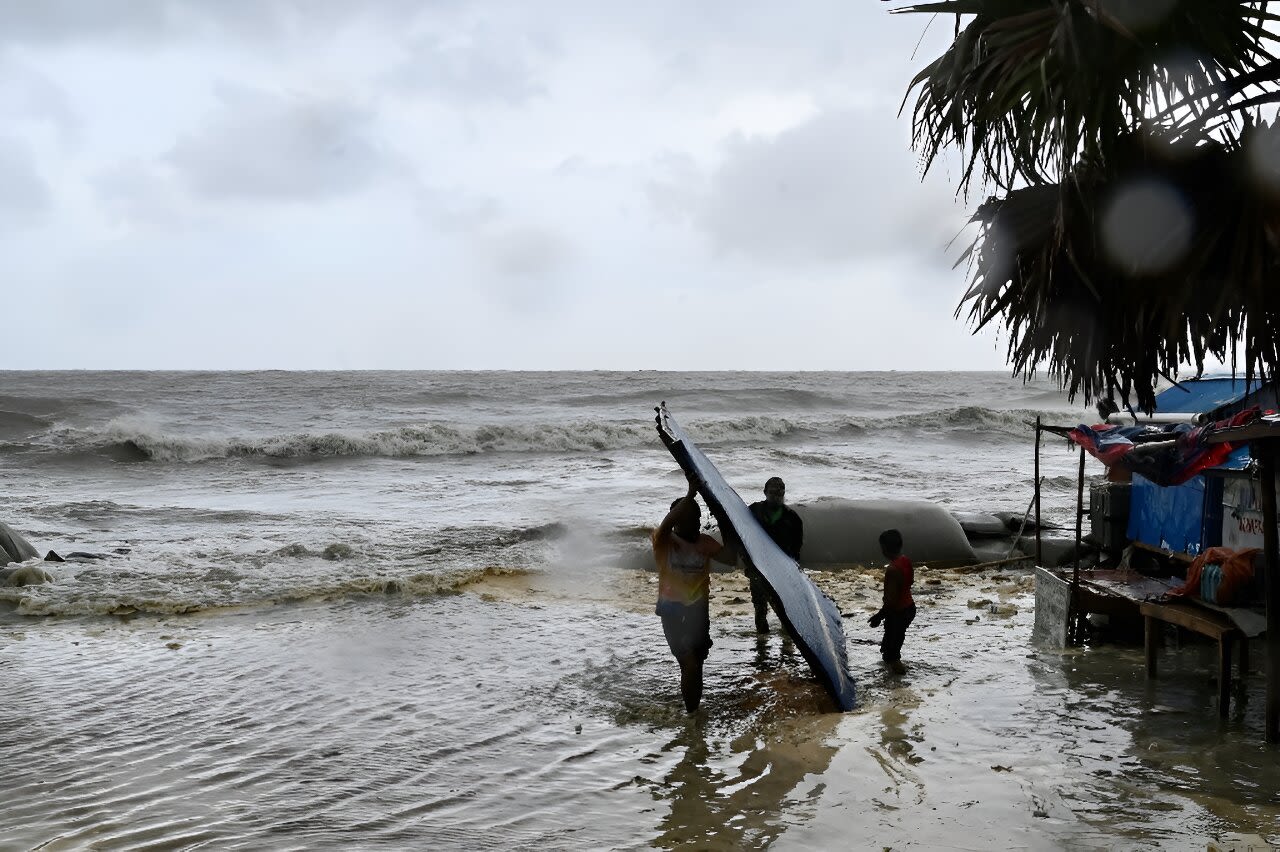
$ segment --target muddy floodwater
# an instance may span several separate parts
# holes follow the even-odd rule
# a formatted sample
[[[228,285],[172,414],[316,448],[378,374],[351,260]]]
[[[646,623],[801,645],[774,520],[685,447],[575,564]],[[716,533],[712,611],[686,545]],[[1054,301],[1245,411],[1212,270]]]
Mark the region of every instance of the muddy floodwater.
[[[814,574],[845,611],[860,707],[834,714],[794,647],[776,632],[758,641],[742,575],[714,576],[713,636],[704,707],[692,717],[681,710],[675,671],[652,611],[653,574],[620,569],[587,579],[575,572],[490,572],[446,595],[301,605],[237,614],[36,623],[0,628],[0,724],[5,806],[0,812],[0,847],[7,849],[368,848],[639,849],[643,848],[1204,849],[1209,842],[1280,841],[1278,752],[1261,744],[1262,680],[1259,661],[1229,719],[1216,718],[1212,647],[1188,644],[1165,650],[1159,681],[1145,683],[1141,647],[1104,646],[1062,653],[1030,643],[1033,593],[1026,574],[961,574],[924,568],[918,574],[920,614],[905,647],[909,673],[897,678],[881,668],[865,614],[872,608],[875,574],[854,570]]]

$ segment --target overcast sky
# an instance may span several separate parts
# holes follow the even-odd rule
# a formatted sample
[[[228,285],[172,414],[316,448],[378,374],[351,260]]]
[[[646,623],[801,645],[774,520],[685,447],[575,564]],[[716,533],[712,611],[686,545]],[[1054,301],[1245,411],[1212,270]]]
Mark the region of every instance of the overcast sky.
[[[947,244],[966,218],[945,169],[921,183],[907,116],[896,114],[911,75],[945,46],[952,22],[889,14],[880,0],[650,2],[386,0],[0,0],[0,270],[4,283],[7,368],[1005,369],[1002,344],[991,332],[975,337],[953,314],[966,280]]]

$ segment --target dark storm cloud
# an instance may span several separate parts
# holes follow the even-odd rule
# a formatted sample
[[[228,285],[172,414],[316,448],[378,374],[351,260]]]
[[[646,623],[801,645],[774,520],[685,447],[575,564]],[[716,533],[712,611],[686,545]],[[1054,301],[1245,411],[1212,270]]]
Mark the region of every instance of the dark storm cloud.
[[[222,93],[222,104],[200,132],[180,138],[168,158],[187,187],[195,194],[214,199],[285,200],[314,200],[347,195],[400,167],[395,158],[374,140],[374,113],[366,108],[337,100],[229,88]]]
[[[903,181],[903,174],[910,174],[912,153],[891,124],[892,114],[877,116],[855,110],[821,115],[772,137],[736,138],[729,143],[723,162],[710,175],[699,177],[690,160],[675,158],[659,165],[667,176],[651,185],[650,196],[656,207],[668,215],[683,215],[720,250],[774,263],[844,262],[861,257],[909,254],[941,247],[960,225],[962,212],[944,189]],[[902,168],[887,167],[896,161]]]

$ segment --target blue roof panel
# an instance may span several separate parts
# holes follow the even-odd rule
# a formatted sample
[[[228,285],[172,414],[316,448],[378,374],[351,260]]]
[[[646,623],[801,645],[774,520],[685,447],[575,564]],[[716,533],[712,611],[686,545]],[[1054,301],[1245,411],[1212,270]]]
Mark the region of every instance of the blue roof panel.
[[[1256,379],[1247,386],[1242,378],[1223,377],[1189,380],[1164,390],[1156,396],[1156,411],[1171,413],[1203,413],[1210,412],[1238,401],[1260,386]]]

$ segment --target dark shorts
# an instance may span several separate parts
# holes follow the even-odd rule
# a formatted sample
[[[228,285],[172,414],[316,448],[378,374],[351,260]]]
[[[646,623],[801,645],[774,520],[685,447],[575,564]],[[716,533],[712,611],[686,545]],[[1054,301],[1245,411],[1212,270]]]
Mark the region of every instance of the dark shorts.
[[[655,611],[661,618],[665,637],[673,655],[678,658],[694,655],[699,660],[705,660],[713,643],[709,634],[709,602],[705,599],[699,603],[688,606],[668,601],[659,601]]]

